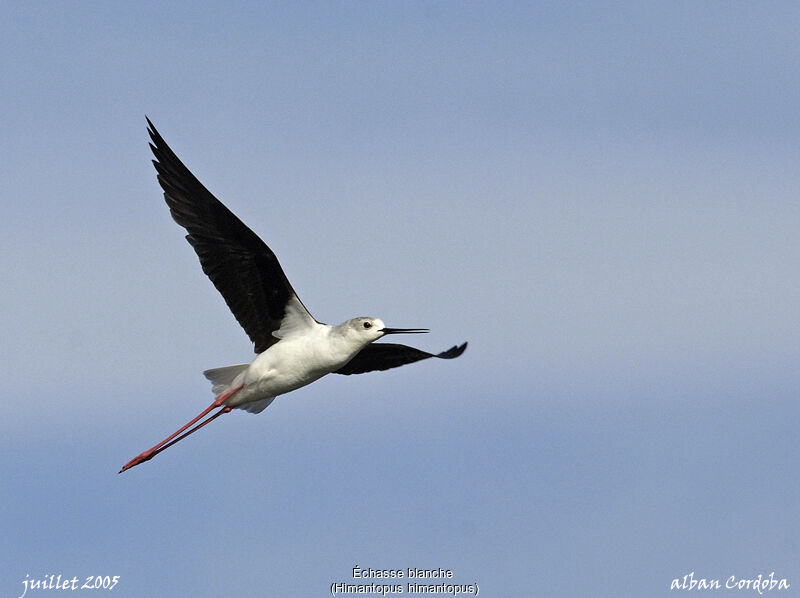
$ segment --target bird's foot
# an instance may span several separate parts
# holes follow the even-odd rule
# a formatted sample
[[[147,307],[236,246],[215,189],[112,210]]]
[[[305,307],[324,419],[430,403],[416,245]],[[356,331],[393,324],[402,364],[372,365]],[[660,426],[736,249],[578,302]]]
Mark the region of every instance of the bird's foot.
[[[125,464],[118,473],[121,473],[139,464],[149,460],[154,456],[156,451],[151,449],[142,453]]]

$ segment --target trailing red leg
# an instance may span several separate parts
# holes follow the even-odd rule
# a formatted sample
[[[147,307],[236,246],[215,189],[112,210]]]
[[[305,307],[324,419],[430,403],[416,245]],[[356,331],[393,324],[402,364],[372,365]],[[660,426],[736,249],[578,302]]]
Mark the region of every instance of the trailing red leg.
[[[143,452],[139,455],[131,460],[123,466],[119,473],[121,473],[126,470],[150,459],[160,452],[199,429],[220,415],[229,412],[232,408],[225,406],[217,413],[193,428],[187,431],[186,430],[195,424],[212,411],[218,407],[222,407],[224,402],[243,388],[243,384],[219,396],[210,406],[186,424],[169,436],[151,448]]]

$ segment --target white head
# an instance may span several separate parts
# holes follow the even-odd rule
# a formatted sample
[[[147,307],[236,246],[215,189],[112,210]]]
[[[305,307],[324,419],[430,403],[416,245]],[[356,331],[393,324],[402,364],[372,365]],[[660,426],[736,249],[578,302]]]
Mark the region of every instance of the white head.
[[[349,320],[341,325],[347,337],[354,340],[357,340],[365,345],[378,339],[388,334],[407,333],[424,333],[429,331],[426,329],[406,329],[390,328],[386,327],[383,321],[377,318],[365,317],[360,317]]]

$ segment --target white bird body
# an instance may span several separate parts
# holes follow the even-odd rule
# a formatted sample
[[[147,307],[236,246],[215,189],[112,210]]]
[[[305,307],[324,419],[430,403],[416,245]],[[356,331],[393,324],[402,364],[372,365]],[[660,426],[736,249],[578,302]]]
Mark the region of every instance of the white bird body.
[[[282,336],[279,341],[260,354],[248,365],[228,367],[241,367],[241,371],[226,384],[214,384],[214,394],[219,397],[238,387],[242,388],[224,401],[224,405],[234,408],[241,408],[253,413],[258,413],[268,406],[274,398],[307,385],[330,373],[337,371],[348,362],[368,344],[380,337],[385,326],[381,320],[374,318],[355,318],[337,326],[333,326],[312,321],[310,325],[301,327],[289,322],[276,333]],[[214,382],[213,373],[220,370],[210,370],[204,373]],[[298,317],[295,313],[287,316],[287,320]]]

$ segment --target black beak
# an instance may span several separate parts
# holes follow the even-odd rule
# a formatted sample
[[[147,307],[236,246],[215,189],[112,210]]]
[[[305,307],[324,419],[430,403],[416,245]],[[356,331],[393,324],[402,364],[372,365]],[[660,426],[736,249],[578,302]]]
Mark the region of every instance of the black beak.
[[[412,333],[426,333],[430,331],[427,329],[412,329],[394,328],[390,328],[386,327],[380,330],[385,334]]]

